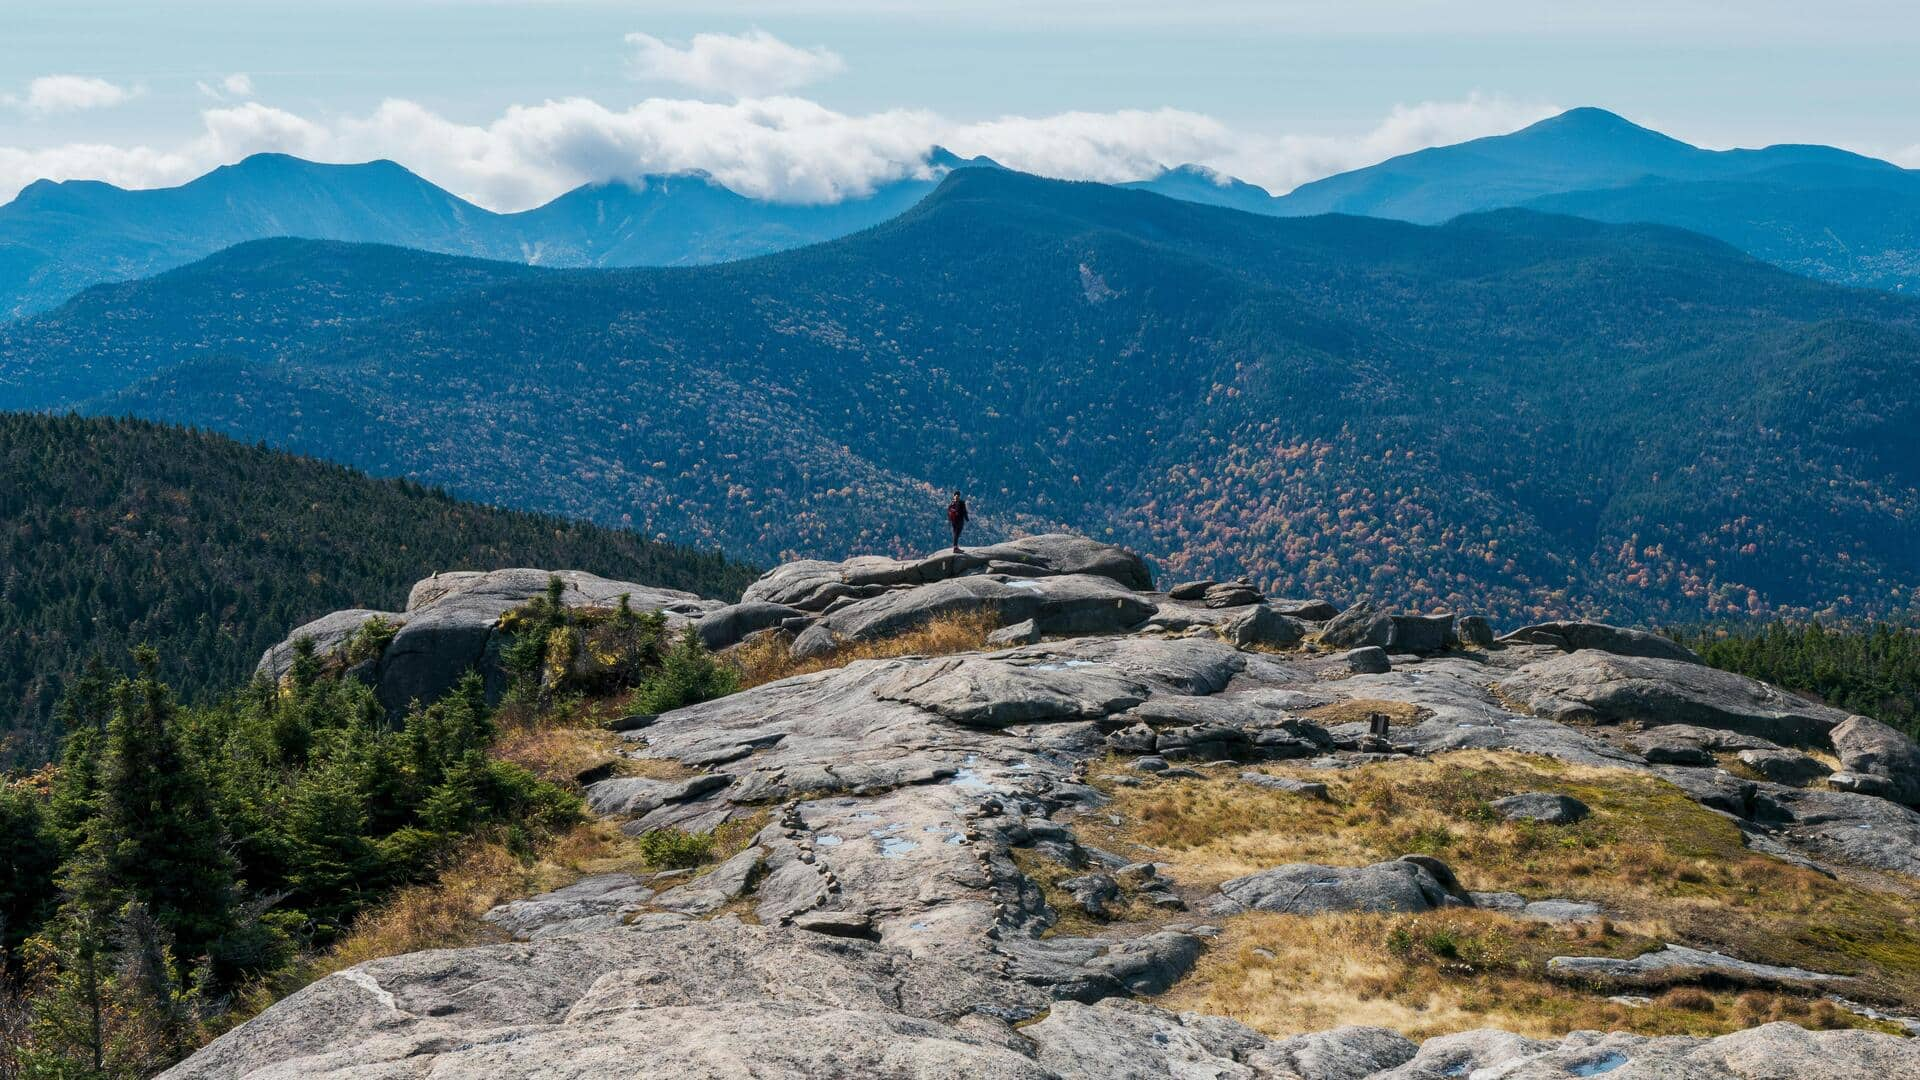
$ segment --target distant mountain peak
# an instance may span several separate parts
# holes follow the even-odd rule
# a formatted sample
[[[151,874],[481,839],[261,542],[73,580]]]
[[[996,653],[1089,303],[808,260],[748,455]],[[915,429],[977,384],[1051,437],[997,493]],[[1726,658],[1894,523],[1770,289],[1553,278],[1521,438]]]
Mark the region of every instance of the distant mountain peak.
[[[1523,139],[1544,136],[1654,143],[1670,147],[1694,149],[1691,144],[1638,124],[1614,112],[1594,106],[1581,106],[1539,121],[1508,136],[1494,136],[1495,139]]]

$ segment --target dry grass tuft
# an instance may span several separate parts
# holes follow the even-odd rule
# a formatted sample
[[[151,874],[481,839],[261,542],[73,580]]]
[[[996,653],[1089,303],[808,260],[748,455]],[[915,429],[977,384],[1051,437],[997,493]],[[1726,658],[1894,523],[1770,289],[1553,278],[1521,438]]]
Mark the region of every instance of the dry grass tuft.
[[[1568,950],[1630,954],[1649,944],[1645,939],[1611,935],[1599,940],[1591,927],[1575,930],[1465,908],[1414,916],[1350,914],[1303,917],[1255,913],[1231,918],[1190,978],[1157,1001],[1168,1008],[1220,1013],[1272,1034],[1283,1035],[1353,1024],[1388,1026],[1416,1039],[1492,1025],[1532,1037],[1553,1037],[1578,1029],[1625,1030],[1648,1034],[1719,1034],[1775,1019],[1789,1019],[1807,1026],[1875,1026],[1825,1002],[1754,991],[1741,994],[1694,988],[1677,988],[1642,1006],[1623,1004],[1542,977],[1545,959]]]
[[[983,650],[988,636],[999,626],[991,614],[971,613],[936,618],[915,628],[887,639],[845,645],[827,655],[799,661],[788,655],[789,641],[780,635],[766,635],[728,651],[724,656],[739,672],[742,690],[787,678],[842,667],[857,660],[890,658],[913,655],[935,656]]]
[[[1354,698],[1328,704],[1304,711],[1302,715],[1328,726],[1357,722],[1366,722],[1374,713],[1385,714],[1396,726],[1408,726],[1418,723],[1430,713],[1418,706],[1405,702],[1377,699]]]
[[[1423,760],[1381,762],[1343,772],[1267,765],[1263,771],[1325,782],[1331,798],[1324,801],[1254,787],[1233,778],[1239,769],[1208,779],[1154,780],[1137,789],[1103,783],[1118,763],[1094,770],[1122,826],[1083,825],[1087,841],[1130,858],[1163,862],[1183,888],[1206,891],[1228,878],[1291,862],[1360,865],[1418,851],[1445,859],[1468,889],[1601,901],[1611,915],[1605,925],[1555,929],[1483,912],[1442,912],[1413,918],[1398,952],[1383,945],[1386,923],[1251,915],[1228,920],[1232,933],[1262,935],[1246,945],[1293,957],[1293,970],[1274,970],[1258,953],[1235,961],[1226,948],[1171,998],[1180,1008],[1219,1009],[1275,1032],[1371,1021],[1425,1034],[1493,1023],[1542,1034],[1589,1026],[1678,1032],[1746,1026],[1740,1017],[1765,1014],[1815,1024],[1814,1007],[1793,996],[1750,1000],[1739,1014],[1733,997],[1713,992],[1711,1012],[1671,1002],[1631,1010],[1543,980],[1538,973],[1551,954],[1633,954],[1664,941],[1682,941],[1754,960],[1858,976],[1861,996],[1900,1009],[1920,1008],[1920,922],[1911,882],[1867,877],[1835,881],[1746,849],[1736,826],[1656,778],[1625,770],[1583,767],[1522,754],[1466,751]],[[1531,789],[1569,793],[1592,807],[1592,817],[1571,827],[1506,822],[1487,806],[1495,798]],[[1425,921],[1449,933],[1427,948]],[[1304,934],[1292,953],[1289,934]],[[1342,944],[1329,950],[1323,932]]]
[[[581,823],[552,841],[532,860],[520,860],[499,843],[476,843],[458,854],[433,882],[403,888],[384,904],[362,915],[343,939],[311,963],[306,974],[309,980],[370,960],[424,949],[460,947],[502,940],[500,932],[480,919],[489,909],[508,901],[555,889],[592,875],[644,870],[633,840],[611,823],[595,820]]]
[[[526,768],[540,778],[559,785],[577,787],[576,778],[588,770],[618,759],[615,735],[595,725],[540,723],[505,728],[497,738],[492,751],[493,756]]]

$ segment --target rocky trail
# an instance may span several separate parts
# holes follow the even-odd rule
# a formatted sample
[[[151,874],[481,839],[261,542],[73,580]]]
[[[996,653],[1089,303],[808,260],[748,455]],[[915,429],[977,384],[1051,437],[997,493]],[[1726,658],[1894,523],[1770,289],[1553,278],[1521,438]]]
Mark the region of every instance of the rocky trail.
[[[1444,760],[1456,750],[1542,756],[1570,768],[1617,769],[1666,782],[1737,829],[1748,850],[1818,874],[1910,885],[1920,868],[1920,751],[1894,730],[1704,665],[1664,637],[1591,623],[1544,624],[1496,638],[1485,622],[1266,597],[1245,583],[1185,583],[1160,592],[1137,555],[1076,537],[1049,535],[915,561],[798,562],[773,570],[733,605],[570,574],[569,603],[602,604],[625,592],[722,650],[755,635],[779,635],[798,657],[819,657],[945,616],[985,614],[998,626],[990,652],[858,661],[621,725],[624,753],[656,767],[589,785],[590,806],[635,834],[765,820],[747,847],[700,873],[609,874],[498,908],[488,918],[513,941],[377,959],[309,985],[166,1074],[174,1078],[675,1077],[1261,1078],[1271,1080],[1620,1078],[1920,1077],[1920,1041],[1883,1032],[1768,1023],[1711,1038],[1578,1031],[1548,1040],[1487,1028],[1412,1040],[1386,1027],[1354,1026],[1274,1038],[1232,1019],[1153,1004],[1194,974],[1237,918],[1478,910],[1556,924],[1600,917],[1595,898],[1465,889],[1447,861],[1420,853],[1347,865],[1297,861],[1211,882],[1107,844],[1127,828],[1115,799],[1187,783],[1316,802],[1369,764]],[[494,663],[500,615],[544,588],[545,572],[505,571],[423,581],[382,655],[357,665],[391,707],[444,689],[466,667]],[[1855,979],[1670,943],[1634,957],[1565,955],[1548,966],[1603,995],[1702,981],[1852,996]],[[1530,829],[1575,828],[1590,808],[1564,792],[1508,791],[1491,811]],[[373,612],[342,612],[295,632],[335,651]],[[292,652],[287,644],[261,660],[276,675]]]

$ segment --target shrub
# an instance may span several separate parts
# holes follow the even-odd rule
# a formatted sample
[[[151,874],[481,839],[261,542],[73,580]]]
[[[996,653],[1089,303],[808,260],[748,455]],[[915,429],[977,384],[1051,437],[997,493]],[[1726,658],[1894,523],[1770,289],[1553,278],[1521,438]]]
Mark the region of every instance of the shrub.
[[[348,640],[344,652],[345,661],[349,666],[381,657],[400,627],[381,615],[375,615],[362,624]]]
[[[709,833],[691,833],[676,828],[668,827],[648,831],[639,838],[639,851],[644,863],[656,869],[679,869],[697,866],[711,858],[714,846],[714,837]]]
[[[631,705],[638,711],[660,713],[735,693],[739,688],[739,677],[733,669],[715,659],[689,626],[662,659],[660,669],[643,684]]]

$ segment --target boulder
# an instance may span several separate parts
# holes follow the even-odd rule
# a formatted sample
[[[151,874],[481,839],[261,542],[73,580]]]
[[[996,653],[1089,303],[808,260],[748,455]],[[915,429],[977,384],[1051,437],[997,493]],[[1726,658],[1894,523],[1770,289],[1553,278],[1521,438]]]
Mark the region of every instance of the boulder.
[[[1904,735],[1884,723],[1856,714],[1834,728],[1831,734],[1832,744],[1848,779],[1835,785],[1913,805],[1920,805],[1920,748]]]
[[[277,683],[286,676],[291,668],[298,642],[304,639],[312,641],[316,655],[323,659],[330,658],[344,649],[358,631],[373,618],[382,618],[397,628],[404,625],[407,618],[404,614],[363,609],[351,609],[331,613],[295,629],[281,642],[267,649],[257,663],[255,675]]]
[[[1405,858],[1361,867],[1336,867],[1313,864],[1290,864],[1224,882],[1219,888],[1219,896],[1211,910],[1220,915],[1249,910],[1302,915],[1354,911],[1380,913],[1410,913],[1466,904],[1467,898],[1451,885],[1451,874],[1438,875],[1428,866]]]
[[[1505,819],[1511,821],[1527,820],[1545,824],[1560,825],[1575,823],[1591,815],[1588,806],[1578,799],[1562,794],[1539,792],[1528,792],[1491,801],[1490,806]]]
[[[1204,599],[1208,590],[1217,584],[1213,579],[1203,579],[1178,583],[1167,590],[1167,594],[1170,599],[1185,601],[1199,601]]]
[[[710,651],[719,651],[737,644],[755,631],[781,626],[791,619],[807,617],[798,609],[784,605],[757,601],[722,606],[702,615],[693,625],[703,645]]]
[[[1740,751],[1737,756],[1739,761],[1770,781],[1794,787],[1803,787],[1829,775],[1830,769],[1820,761],[1802,753],[1786,750],[1750,749]]]
[[[790,925],[797,929],[830,936],[861,939],[873,938],[872,917],[864,913],[843,911],[815,910],[802,913],[791,918]]]
[[[1251,646],[1286,647],[1297,644],[1304,638],[1306,631],[1304,624],[1297,619],[1281,613],[1269,605],[1257,604],[1223,626],[1224,636],[1235,645],[1243,648]]]
[[[1716,764],[1714,753],[1699,741],[1675,734],[1669,727],[1659,727],[1633,734],[1626,741],[1650,763],[1696,767],[1710,767]]]
[[[638,777],[613,778],[589,785],[586,789],[588,805],[595,813],[605,816],[641,816],[660,806],[695,798],[727,787],[732,778],[719,774],[704,774],[679,781],[667,781]]]
[[[1372,601],[1363,600],[1337,615],[1322,628],[1319,639],[1322,644],[1335,648],[1378,647],[1390,652],[1409,653],[1429,653],[1442,651],[1453,643],[1453,616],[1391,615],[1380,611]]]
[[[1497,640],[1502,644],[1528,644],[1552,646],[1569,652],[1588,649],[1624,656],[1647,657],[1697,664],[1702,662],[1695,653],[1664,636],[1640,630],[1590,622],[1559,621],[1536,624],[1518,629]]]
[[[765,864],[766,850],[753,845],[736,854],[706,873],[657,895],[652,900],[653,906],[689,915],[707,915],[743,896]]]
[[[1563,979],[1608,987],[1658,987],[1701,982],[1766,987],[1807,987],[1851,982],[1851,978],[1789,967],[1752,963],[1718,953],[1671,945],[1628,959],[1605,957],[1555,957],[1548,961],[1547,974]]]
[[[806,660],[818,658],[830,654],[840,647],[841,643],[829,626],[821,622],[816,622],[796,636],[790,647],[790,654],[796,659]]]
[[[623,925],[627,916],[644,909],[655,891],[632,874],[614,873],[595,876],[547,893],[495,907],[483,916],[484,921],[499,927],[520,941],[560,935],[610,930]]]
[[[1211,585],[1205,590],[1202,598],[1205,606],[1216,609],[1241,607],[1257,603],[1262,599],[1262,592],[1257,588],[1245,580]]]
[[[1263,603],[1280,614],[1305,621],[1316,622],[1325,622],[1336,617],[1339,611],[1330,603],[1322,599],[1280,599],[1268,597]]]
[[[1391,662],[1385,650],[1377,646],[1365,646],[1350,650],[1335,658],[1344,662],[1349,670],[1355,674],[1383,674],[1392,670]]]
[[[1107,917],[1113,904],[1121,898],[1121,893],[1116,879],[1105,873],[1092,873],[1065,879],[1059,882],[1060,887],[1068,891],[1077,906],[1088,915],[1103,919]]]
[[[417,583],[410,592],[405,622],[378,662],[378,696],[390,715],[402,714],[413,700],[428,704],[446,693],[471,669],[482,673],[489,701],[496,701],[506,688],[506,678],[497,661],[501,642],[496,630],[502,615],[547,592],[549,578],[557,576],[564,582],[563,602],[571,608],[612,608],[624,594],[635,610],[663,612],[670,632],[675,632],[722,605],[685,592],[607,579],[573,570],[554,571],[522,568],[482,572],[447,572]]]
[[[1745,750],[1777,750],[1779,746],[1770,740],[1723,729],[1687,724],[1668,724],[1643,729],[1640,736],[1657,741],[1692,744],[1716,753],[1734,753]]]
[[[1348,648],[1364,646],[1386,647],[1391,642],[1393,630],[1391,617],[1380,611],[1371,600],[1362,600],[1341,612],[1327,623],[1321,630],[1319,639],[1322,644],[1335,648]]]
[[[1035,620],[1029,619],[995,630],[987,636],[987,643],[990,647],[1003,648],[1036,643],[1041,640],[1042,635]]]
[[[1491,625],[1485,617],[1477,615],[1461,616],[1456,622],[1455,627],[1456,636],[1462,644],[1475,647],[1484,648],[1494,645],[1495,639]]]
[[[1443,651],[1455,643],[1452,615],[1419,616],[1409,615],[1395,615],[1390,617],[1391,625],[1389,640],[1385,647],[1390,652],[1423,654]]]
[[[1521,702],[1536,715],[1561,722],[1638,723],[1650,725],[1684,724],[1723,729],[1779,742],[1807,744],[1826,741],[1828,733],[1846,719],[1846,714],[1802,699],[1750,678],[1688,662],[1661,658],[1618,655],[1587,649],[1528,664],[1496,683],[1496,689],[1509,700]]]

